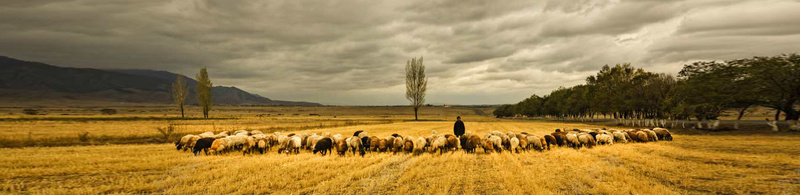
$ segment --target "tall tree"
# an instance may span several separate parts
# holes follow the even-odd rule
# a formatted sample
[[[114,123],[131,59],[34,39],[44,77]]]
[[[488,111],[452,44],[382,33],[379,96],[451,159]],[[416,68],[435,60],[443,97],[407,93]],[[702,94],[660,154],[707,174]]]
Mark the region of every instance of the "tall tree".
[[[748,59],[732,60],[727,63],[745,68],[744,74],[740,77],[743,82],[747,82],[755,84],[752,90],[758,104],[767,107],[773,108],[786,113],[785,120],[798,120],[800,117],[800,110],[794,109],[800,102],[800,55],[796,54],[785,54],[771,57],[755,57]]]
[[[415,116],[415,120],[418,120],[418,111],[420,107],[424,104],[427,87],[427,79],[425,75],[425,67],[423,64],[423,59],[421,56],[419,59],[413,58],[409,61],[407,61],[406,72],[406,98],[411,102],[411,106],[413,107]]]
[[[203,110],[204,119],[209,117],[209,112],[211,108],[212,104],[212,97],[211,93],[212,83],[209,78],[208,73],[206,67],[203,67],[198,75],[196,75],[197,83],[197,93],[198,101]]]
[[[172,89],[172,94],[174,102],[174,103],[178,105],[181,112],[181,117],[185,119],[184,109],[186,98],[187,97],[189,93],[188,88],[184,83],[184,76],[180,75],[178,75],[176,80],[174,84],[173,82]]]

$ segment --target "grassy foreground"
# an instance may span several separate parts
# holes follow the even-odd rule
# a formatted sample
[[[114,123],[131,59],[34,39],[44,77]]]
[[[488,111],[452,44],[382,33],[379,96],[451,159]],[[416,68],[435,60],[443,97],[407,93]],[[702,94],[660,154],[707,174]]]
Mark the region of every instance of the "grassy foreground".
[[[708,134],[689,133],[675,130],[675,141],[669,142],[622,144],[585,149],[554,148],[543,152],[476,154],[454,153],[413,155],[368,154],[364,157],[315,156],[305,151],[298,155],[278,155],[274,149],[266,155],[243,156],[239,153],[217,156],[192,156],[188,153],[176,151],[171,144],[122,145],[10,148],[0,149],[0,160],[2,193],[19,194],[95,194],[99,193],[234,194],[268,193],[287,194],[327,193],[340,194],[366,193],[393,194],[599,194],[796,194],[800,189],[800,151],[796,150],[800,136],[795,134],[776,134],[761,132],[746,135],[723,132]],[[380,137],[395,133],[418,136],[429,134],[432,129],[447,134],[452,130],[452,121],[430,121],[358,125],[304,130],[308,132],[327,132],[349,134],[356,130],[365,130]],[[493,130],[508,131],[527,131],[538,135],[550,132],[556,128],[587,128],[600,126],[533,121],[509,121],[475,117],[473,121],[467,120],[467,129],[480,134]]]

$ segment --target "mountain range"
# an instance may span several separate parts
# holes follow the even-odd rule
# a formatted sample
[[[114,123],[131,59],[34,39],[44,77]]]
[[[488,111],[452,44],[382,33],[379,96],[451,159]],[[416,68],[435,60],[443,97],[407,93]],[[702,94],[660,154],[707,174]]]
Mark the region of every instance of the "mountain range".
[[[137,69],[99,69],[62,67],[36,62],[25,61],[3,56],[0,56],[0,100],[27,101],[47,100],[51,101],[65,100],[138,103],[167,104],[173,101],[170,93],[172,84],[178,76],[183,76],[190,91],[186,104],[198,104],[195,89],[197,83],[194,79],[181,75],[165,71]],[[212,91],[212,98],[215,105],[284,105],[321,106],[320,103],[274,100],[255,94],[250,93],[233,86],[213,86]]]

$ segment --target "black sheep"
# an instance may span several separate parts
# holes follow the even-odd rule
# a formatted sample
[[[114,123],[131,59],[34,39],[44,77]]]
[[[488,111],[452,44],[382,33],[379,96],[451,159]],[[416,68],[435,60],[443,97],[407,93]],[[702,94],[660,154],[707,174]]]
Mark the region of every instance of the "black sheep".
[[[202,149],[207,156],[208,154],[208,148],[210,148],[215,139],[216,138],[202,138],[197,141],[192,150],[195,156],[196,156]]]
[[[323,138],[317,142],[314,148],[313,152],[315,155],[318,151],[319,152],[324,156],[330,151],[332,150],[332,140],[329,138]]]
[[[352,135],[355,136],[359,136],[360,133],[365,131],[361,130],[359,130],[357,131]]]
[[[369,149],[370,147],[370,137],[364,136],[366,137],[363,137],[361,138],[363,147],[366,149]]]

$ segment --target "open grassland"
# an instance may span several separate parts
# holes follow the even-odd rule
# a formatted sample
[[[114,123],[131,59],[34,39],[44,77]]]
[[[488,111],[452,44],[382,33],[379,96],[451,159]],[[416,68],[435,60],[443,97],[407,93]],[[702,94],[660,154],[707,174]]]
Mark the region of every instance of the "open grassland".
[[[363,157],[355,156],[349,153],[344,157],[332,155],[323,157],[303,151],[298,155],[277,154],[275,149],[264,155],[243,156],[237,152],[219,156],[193,156],[189,153],[176,151],[173,145],[165,144],[8,148],[0,149],[0,161],[2,188],[0,192],[14,194],[95,194],[99,193],[236,194],[268,193],[287,194],[329,193],[336,194],[370,193],[387,194],[673,194],[797,194],[800,190],[800,150],[796,150],[800,139],[798,134],[762,132],[745,133],[719,132],[710,133],[674,130],[674,141],[662,141],[651,143],[618,144],[587,149],[554,148],[543,152],[503,153],[481,154],[466,154],[461,151],[439,155],[427,153],[417,156],[404,154],[370,153]],[[371,134],[381,137],[395,133],[417,136],[429,135],[432,129],[444,133],[452,133],[452,121],[409,122],[402,120],[384,124],[366,124],[318,128],[285,132],[329,132],[347,135],[357,130],[365,130]],[[546,134],[557,128],[590,128],[603,126],[536,121],[501,120],[470,115],[465,121],[468,130],[480,134],[494,130],[519,132],[524,131],[539,135]],[[127,124],[137,124],[143,121],[132,121]]]

